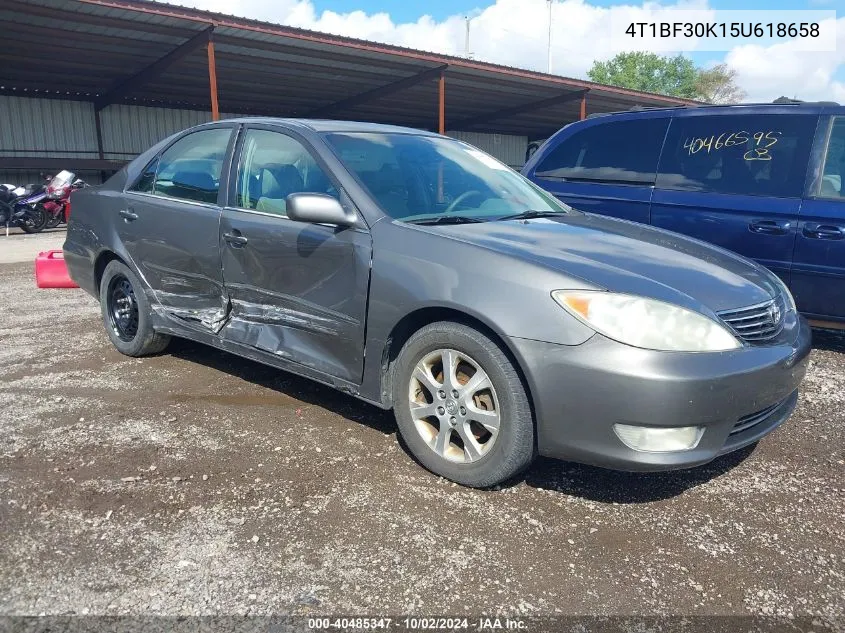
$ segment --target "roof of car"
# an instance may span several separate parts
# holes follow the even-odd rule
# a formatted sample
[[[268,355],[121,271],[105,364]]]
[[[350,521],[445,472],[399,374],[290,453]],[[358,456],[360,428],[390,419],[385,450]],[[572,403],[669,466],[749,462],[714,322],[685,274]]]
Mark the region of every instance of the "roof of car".
[[[716,111],[723,112],[738,109],[748,110],[752,109],[757,110],[778,109],[782,111],[784,107],[790,109],[794,108],[810,110],[818,110],[824,108],[833,108],[842,107],[839,103],[830,101],[806,102],[781,98],[773,102],[761,103],[713,104],[661,107],[643,107],[620,111],[589,114],[588,119],[623,114],[632,114],[650,112],[667,112],[688,111],[701,112]]]
[[[406,127],[382,124],[352,121],[312,119],[277,118],[271,117],[242,117],[244,118],[226,119],[226,122],[249,123],[254,123],[292,127],[306,128],[318,133],[335,132],[377,133],[410,134],[432,136],[439,136],[429,131]]]

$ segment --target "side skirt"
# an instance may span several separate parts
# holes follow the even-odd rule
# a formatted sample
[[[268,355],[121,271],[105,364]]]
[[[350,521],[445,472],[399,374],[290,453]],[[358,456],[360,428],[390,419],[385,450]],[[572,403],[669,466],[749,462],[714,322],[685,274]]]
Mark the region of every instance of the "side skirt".
[[[304,377],[333,388],[382,409],[392,408],[379,401],[372,400],[360,394],[360,385],[343,380],[312,369],[278,356],[266,354],[250,346],[224,339],[209,330],[200,327],[192,328],[188,323],[184,324],[159,310],[153,309],[153,327],[158,332],[176,337],[187,339],[219,349],[250,360]]]

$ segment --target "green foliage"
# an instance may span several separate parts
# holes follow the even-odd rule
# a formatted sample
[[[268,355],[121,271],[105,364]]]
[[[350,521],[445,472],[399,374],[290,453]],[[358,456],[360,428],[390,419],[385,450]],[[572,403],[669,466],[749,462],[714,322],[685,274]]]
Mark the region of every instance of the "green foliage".
[[[683,98],[692,99],[715,103],[735,103],[743,99],[746,93],[735,84],[736,72],[725,64],[719,64],[709,69],[698,69],[691,60],[680,55],[668,57],[648,52],[624,52],[605,62],[596,61],[587,74],[591,80],[600,83]]]
[[[589,78],[593,81],[610,85],[684,98],[693,99],[697,96],[696,88],[697,70],[692,61],[680,55],[673,57],[664,57],[650,52],[625,52],[617,55],[612,59],[605,62],[596,61],[588,73]]]
[[[722,104],[739,103],[747,94],[736,83],[736,71],[732,69],[724,62],[709,69],[703,69],[698,72],[696,87],[697,99],[711,103]]]

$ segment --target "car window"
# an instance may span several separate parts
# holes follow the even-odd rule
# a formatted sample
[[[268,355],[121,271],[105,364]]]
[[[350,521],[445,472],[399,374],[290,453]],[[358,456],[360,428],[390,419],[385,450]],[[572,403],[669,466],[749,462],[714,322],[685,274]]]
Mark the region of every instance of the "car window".
[[[222,166],[231,133],[231,128],[214,128],[191,133],[175,142],[159,158],[152,160],[131,190],[160,196],[213,204],[217,202]]]
[[[822,180],[819,193],[819,197],[840,199],[845,198],[845,190],[842,185],[845,180],[845,117],[835,117],[829,139],[825,160]]]
[[[236,191],[236,206],[286,216],[286,197],[294,193],[322,193],[338,198],[338,192],[326,174],[303,145],[294,138],[278,132],[251,129],[246,132],[242,148]]]
[[[155,176],[159,162],[159,158],[157,155],[145,168],[141,175],[136,182],[129,190],[133,191],[152,194],[155,180]]]
[[[810,151],[815,131],[816,117],[805,115],[756,115],[682,117],[673,119],[666,141],[658,172],[656,187],[668,189],[778,197],[798,197],[802,195]]]
[[[597,181],[633,184],[653,184],[657,167],[658,160],[668,124],[668,118],[648,118],[632,120],[601,122],[581,130],[566,138],[542,159],[535,170],[536,176],[551,179]]]
[[[567,213],[568,208],[504,164],[474,147],[458,141],[414,134],[362,133],[330,133],[325,137],[347,169],[356,176],[383,210],[391,217],[407,221],[450,215],[490,219],[531,211]]]

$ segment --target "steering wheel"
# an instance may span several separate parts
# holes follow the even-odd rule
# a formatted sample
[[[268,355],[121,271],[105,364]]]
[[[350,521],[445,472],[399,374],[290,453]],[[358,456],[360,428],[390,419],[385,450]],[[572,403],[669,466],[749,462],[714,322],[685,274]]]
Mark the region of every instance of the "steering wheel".
[[[479,196],[483,195],[481,191],[475,190],[471,190],[461,194],[445,209],[444,213],[448,214],[455,210],[458,206],[461,203],[470,197],[477,195]]]

